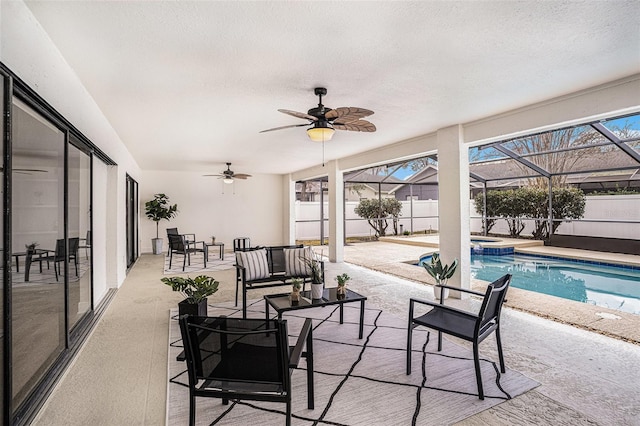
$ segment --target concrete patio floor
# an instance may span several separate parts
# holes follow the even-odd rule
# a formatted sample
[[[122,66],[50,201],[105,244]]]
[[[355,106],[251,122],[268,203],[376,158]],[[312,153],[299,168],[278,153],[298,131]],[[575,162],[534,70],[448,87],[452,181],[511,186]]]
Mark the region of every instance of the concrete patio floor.
[[[143,255],[133,268],[93,332],[33,423],[37,425],[160,425],[165,423],[167,368],[168,311],[182,298],[161,283],[164,256]],[[521,311],[508,306],[503,310],[502,333],[506,365],[539,382],[540,386],[529,392],[464,420],[460,425],[536,425],[543,424],[566,425],[637,425],[640,407],[637,396],[640,392],[640,346]],[[333,277],[344,272],[351,275],[350,288],[368,297],[368,302],[402,318],[406,318],[409,297],[432,299],[432,287],[419,282],[421,277],[407,279],[396,276],[403,271],[402,263],[413,255],[400,244],[368,243],[345,247],[345,254],[350,263],[326,263],[326,281],[328,286],[335,285]],[[210,302],[233,300],[235,295],[234,272],[230,270],[211,274],[222,284]],[[480,345],[481,356],[496,359],[495,339],[491,337]],[[465,309],[478,309],[479,300],[471,298],[462,300],[448,300],[449,304]],[[252,292],[251,298],[258,298],[265,292],[283,292],[283,287]],[[374,270],[355,265],[366,258]],[[425,273],[412,265],[424,279]]]

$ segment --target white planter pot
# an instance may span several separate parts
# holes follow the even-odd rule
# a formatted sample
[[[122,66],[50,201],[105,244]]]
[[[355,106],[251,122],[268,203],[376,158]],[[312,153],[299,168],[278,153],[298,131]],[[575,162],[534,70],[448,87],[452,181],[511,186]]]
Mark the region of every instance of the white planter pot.
[[[162,249],[163,243],[163,239],[161,238],[153,238],[152,241],[153,254],[162,254],[163,252],[163,247]]]
[[[324,285],[323,283],[317,284],[312,283],[311,286],[311,291],[312,299],[321,299],[323,295]]]
[[[444,291],[444,297],[442,298],[447,299],[449,296],[449,289],[443,289],[440,287],[436,285],[434,285],[434,298],[438,301],[440,301],[441,297],[441,291],[445,290]]]

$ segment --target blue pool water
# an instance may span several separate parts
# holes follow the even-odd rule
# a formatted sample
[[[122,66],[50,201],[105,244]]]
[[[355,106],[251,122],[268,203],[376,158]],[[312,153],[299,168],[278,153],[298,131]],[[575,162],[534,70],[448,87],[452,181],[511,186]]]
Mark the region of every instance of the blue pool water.
[[[471,255],[471,274],[474,278],[491,282],[508,273],[513,275],[511,286],[527,290],[631,313],[640,315],[640,269],[620,267],[574,261],[567,259],[550,258],[515,254],[516,255]],[[429,257],[420,261],[431,261]]]

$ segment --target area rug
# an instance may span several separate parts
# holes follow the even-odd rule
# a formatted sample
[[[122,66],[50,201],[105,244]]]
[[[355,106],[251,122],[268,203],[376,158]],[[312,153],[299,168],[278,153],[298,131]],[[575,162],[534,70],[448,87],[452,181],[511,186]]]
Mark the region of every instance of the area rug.
[[[406,321],[371,307],[366,307],[363,339],[358,339],[359,304],[344,304],[344,324],[339,324],[339,308],[332,306],[294,311],[284,315],[293,344],[305,317],[314,318],[315,409],[309,410],[307,406],[305,361],[293,374],[292,425],[402,425],[451,424],[487,409],[536,387],[538,383],[513,370],[501,374],[495,361],[483,357],[481,362],[485,399],[478,400],[472,351],[445,339],[442,352],[437,352],[437,334],[419,329],[414,330],[413,370],[411,375],[406,375]],[[219,399],[198,398],[196,420],[198,425],[281,425],[285,423],[284,404],[247,401],[230,402],[226,407]],[[171,310],[168,369],[167,425],[188,425],[189,405],[186,364],[175,360],[182,348],[176,310]],[[209,316],[241,316],[241,311],[230,303],[209,305]],[[248,317],[264,318],[264,300],[255,300],[250,303]]]
[[[191,254],[190,264],[187,260],[184,271],[183,270],[183,257],[180,255],[174,255],[172,261],[171,268],[169,268],[169,256],[165,255],[164,272],[165,275],[186,273],[193,274],[197,274],[225,270],[234,268],[235,261],[235,257],[232,253],[225,257],[225,260],[218,259],[216,251],[216,255],[210,253],[209,258],[206,263],[206,268],[204,265],[204,257],[203,253],[195,253]]]

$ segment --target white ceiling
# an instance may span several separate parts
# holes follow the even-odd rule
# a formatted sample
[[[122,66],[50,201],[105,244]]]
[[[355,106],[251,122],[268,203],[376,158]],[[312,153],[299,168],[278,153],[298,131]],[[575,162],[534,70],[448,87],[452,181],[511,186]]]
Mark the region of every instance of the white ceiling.
[[[612,1],[354,2],[82,1],[25,1],[143,169],[221,172],[228,160],[237,173],[286,173],[317,165],[322,161],[322,147],[307,138],[304,127],[259,134],[261,130],[305,121],[277,112],[281,108],[304,112],[318,103],[313,87],[328,87],[324,103],[328,107],[351,106],[369,108],[376,113],[368,118],[378,129],[376,133],[338,132],[325,148],[327,160],[343,157],[427,133],[452,124],[463,123],[634,74],[640,70],[640,3],[636,1]]]

